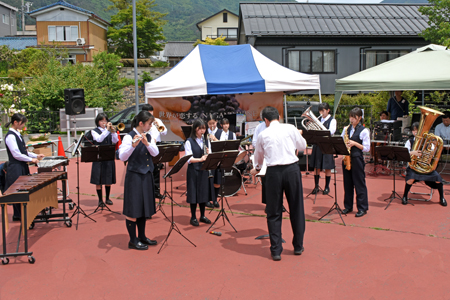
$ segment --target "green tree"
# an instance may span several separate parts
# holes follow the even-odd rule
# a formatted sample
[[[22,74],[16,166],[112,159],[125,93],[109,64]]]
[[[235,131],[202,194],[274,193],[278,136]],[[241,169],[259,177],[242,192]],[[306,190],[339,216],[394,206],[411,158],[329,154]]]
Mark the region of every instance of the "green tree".
[[[151,56],[157,51],[162,51],[162,46],[156,42],[164,40],[162,25],[166,22],[162,18],[166,15],[152,10],[156,5],[154,0],[136,0],[136,19],[138,58]],[[109,41],[109,47],[111,51],[123,58],[133,58],[133,29],[132,6],[131,0],[112,0],[113,5],[109,6],[107,10],[118,9],[117,14],[111,17],[111,22],[112,26],[108,28],[107,36]]]
[[[419,7],[419,11],[424,15],[428,16],[429,20],[428,22],[429,27],[424,30],[420,35],[432,43],[445,45],[446,46],[450,46],[450,0],[429,0],[430,6],[423,6]]]
[[[230,44],[224,40],[227,38],[222,36],[215,39],[213,39],[209,37],[206,38],[205,41],[202,41],[198,39],[197,40],[194,44],[194,46],[198,45],[199,44],[213,45],[217,45],[226,46]]]

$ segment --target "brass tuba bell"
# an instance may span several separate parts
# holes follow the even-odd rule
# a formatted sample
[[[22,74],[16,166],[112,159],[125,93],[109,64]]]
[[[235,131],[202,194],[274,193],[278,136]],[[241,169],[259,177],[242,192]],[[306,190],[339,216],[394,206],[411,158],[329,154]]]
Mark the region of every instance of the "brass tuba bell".
[[[431,133],[429,131],[436,119],[443,113],[433,109],[422,106],[420,106],[421,113],[421,117],[417,134],[416,135],[414,144],[410,151],[421,151],[422,155],[418,157],[414,155],[411,156],[410,168],[419,173],[426,174],[433,172],[436,168],[440,158],[443,147],[443,142],[442,138]]]
[[[307,108],[301,116],[306,118],[302,120],[302,124],[305,129],[308,130],[327,130],[323,124],[316,118],[314,114],[311,110],[311,106]]]

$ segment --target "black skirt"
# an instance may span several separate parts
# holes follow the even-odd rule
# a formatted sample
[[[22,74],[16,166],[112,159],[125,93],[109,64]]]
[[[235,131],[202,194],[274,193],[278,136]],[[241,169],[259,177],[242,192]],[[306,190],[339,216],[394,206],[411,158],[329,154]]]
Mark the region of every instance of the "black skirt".
[[[187,197],[186,201],[191,204],[201,203],[205,203],[212,200],[211,195],[212,186],[211,188],[212,181],[212,177],[210,180],[208,171],[199,170],[195,170],[194,166],[190,163],[187,170],[186,182],[187,184]]]
[[[333,157],[331,154],[323,154],[320,148],[316,145],[314,145],[313,148],[311,156],[309,162],[310,166],[317,169],[327,170],[334,169],[335,167]]]
[[[423,181],[438,182],[442,182],[442,178],[439,174],[438,172],[434,171],[429,174],[424,174],[418,173],[413,170],[408,166],[406,170],[406,176],[405,180],[407,181],[411,179],[413,179],[416,181]]]
[[[115,184],[116,182],[115,160],[110,160],[112,161],[92,162],[91,177],[90,182],[91,184],[100,185],[108,185]]]
[[[154,185],[153,174],[149,172],[145,174],[129,171],[128,170],[125,177],[124,192],[123,214],[128,217],[133,218],[137,218],[144,217],[148,218],[155,214],[156,210],[154,191]]]

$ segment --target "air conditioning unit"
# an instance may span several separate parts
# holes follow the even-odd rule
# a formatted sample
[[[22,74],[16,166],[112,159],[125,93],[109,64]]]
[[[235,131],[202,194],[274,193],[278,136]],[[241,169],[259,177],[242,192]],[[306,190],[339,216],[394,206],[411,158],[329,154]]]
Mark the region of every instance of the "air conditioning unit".
[[[79,38],[76,40],[76,44],[79,45],[84,45],[85,43],[85,39],[83,38]]]

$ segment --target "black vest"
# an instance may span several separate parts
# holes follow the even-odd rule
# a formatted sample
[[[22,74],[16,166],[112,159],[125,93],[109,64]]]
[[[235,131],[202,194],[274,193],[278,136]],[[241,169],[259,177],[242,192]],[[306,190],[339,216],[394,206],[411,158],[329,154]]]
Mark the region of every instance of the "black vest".
[[[93,139],[94,146],[95,145],[111,145],[112,143],[112,135],[110,134],[108,135],[107,135],[105,139],[100,143],[96,141]],[[102,132],[98,127],[92,130],[94,131],[100,135],[102,134]]]
[[[193,138],[192,139],[191,137],[187,139],[190,143],[193,155],[193,158],[200,158],[204,155],[204,151]],[[193,163],[189,164],[192,165],[196,170],[200,170],[203,164],[204,163],[201,162],[197,163]]]
[[[328,129],[329,129],[331,122],[333,118],[331,116],[329,119],[328,117],[328,121],[327,119],[323,124],[327,130]],[[319,120],[322,121],[323,119],[321,116]]]
[[[5,137],[5,142],[7,138],[7,137],[12,134],[15,137],[18,148],[21,153],[28,156],[28,153],[27,148],[24,141],[14,132],[10,130],[9,130]],[[10,166],[12,164],[23,164],[27,166],[28,169],[28,165],[27,162],[16,160],[10,151],[8,147],[6,147],[9,162]]]
[[[413,134],[410,138],[409,136],[409,139],[408,139],[410,143],[410,152],[412,149],[414,144],[415,138],[415,137]]]
[[[222,134],[222,130],[221,129],[217,129],[216,133],[214,134],[217,139],[220,140],[221,134]]]
[[[347,133],[349,137],[349,139],[354,141],[362,145],[362,141],[360,137],[361,132],[366,128],[360,124],[359,123],[356,127],[352,137],[350,137],[350,133],[352,126],[349,126]],[[351,149],[351,156],[353,157],[362,156],[363,154],[362,150],[360,149],[355,146],[354,145]]]
[[[145,145],[141,141],[135,149],[129,158],[128,157],[127,171],[131,171],[142,174],[145,174],[149,172],[153,172],[154,168],[152,157],[149,152]],[[132,139],[137,134],[133,129],[132,131],[128,133]],[[150,142],[151,138],[150,134],[146,134],[147,140]]]

